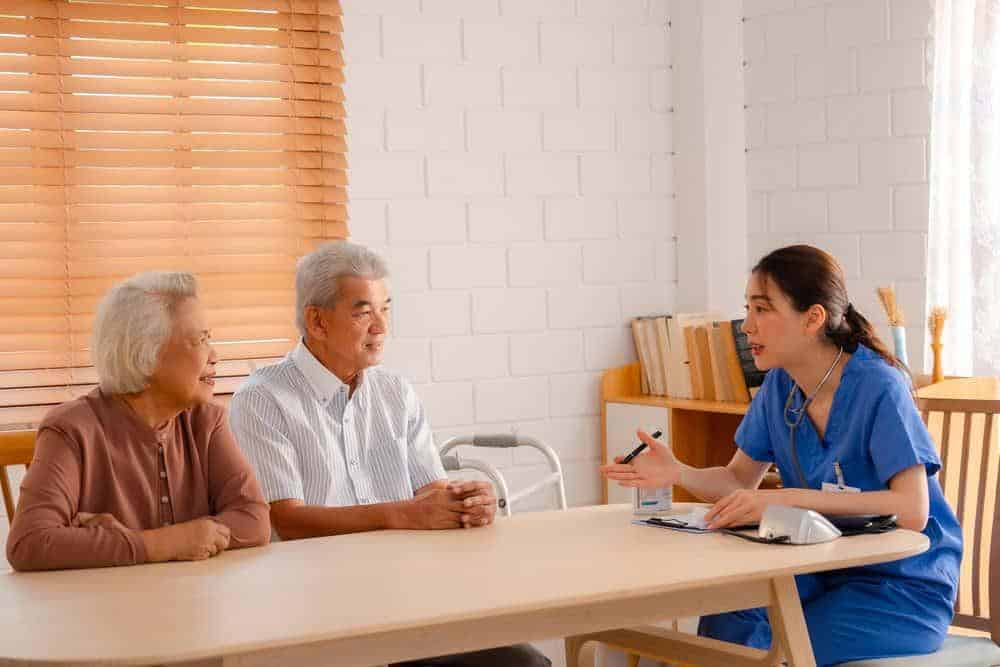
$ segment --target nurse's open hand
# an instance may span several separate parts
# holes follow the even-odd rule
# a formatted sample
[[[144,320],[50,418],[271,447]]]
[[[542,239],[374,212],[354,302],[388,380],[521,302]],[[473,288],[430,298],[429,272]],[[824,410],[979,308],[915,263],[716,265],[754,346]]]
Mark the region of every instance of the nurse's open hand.
[[[621,464],[622,457],[615,457],[615,463],[600,467],[601,472],[605,478],[616,481],[623,487],[657,488],[677,484],[680,480],[682,467],[673,454],[670,448],[654,439],[644,431],[640,430],[636,434],[649,448],[627,464]]]
[[[768,491],[740,489],[732,492],[717,501],[704,517],[708,528],[715,529],[743,525],[759,523],[766,504]]]

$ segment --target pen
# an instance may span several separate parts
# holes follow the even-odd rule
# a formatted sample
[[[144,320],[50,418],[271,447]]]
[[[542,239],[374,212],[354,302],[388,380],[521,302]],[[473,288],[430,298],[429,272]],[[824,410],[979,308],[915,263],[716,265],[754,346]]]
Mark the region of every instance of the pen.
[[[631,452],[622,459],[621,464],[628,464],[648,446],[643,442]],[[658,430],[651,434],[652,439],[658,439],[663,433]]]

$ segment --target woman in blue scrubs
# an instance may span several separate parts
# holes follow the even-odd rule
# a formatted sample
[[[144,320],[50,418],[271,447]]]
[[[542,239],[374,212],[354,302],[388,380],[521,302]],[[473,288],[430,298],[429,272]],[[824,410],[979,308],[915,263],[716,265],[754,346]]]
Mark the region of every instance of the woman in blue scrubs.
[[[766,504],[790,505],[830,514],[896,514],[900,527],[922,532],[931,540],[928,552],[893,562],[801,576],[796,579],[815,657],[820,667],[855,660],[930,653],[939,648],[952,618],[962,549],[961,529],[942,492],[937,476],[941,461],[916,408],[906,369],[887,349],[870,324],[849,302],[842,270],[834,258],[817,248],[798,244],[771,252],[756,265],[747,284],[745,330],[758,368],[770,371],[735,435],[738,450],[727,466],[699,470],[678,462],[667,447],[640,431],[639,435],[650,449],[631,463],[603,466],[603,475],[625,486],[652,488],[678,484],[714,505],[706,516],[712,529],[758,522]],[[766,649],[773,638],[764,608],[704,616],[699,626],[700,635]],[[760,490],[759,484],[772,463],[778,466],[784,489]]]

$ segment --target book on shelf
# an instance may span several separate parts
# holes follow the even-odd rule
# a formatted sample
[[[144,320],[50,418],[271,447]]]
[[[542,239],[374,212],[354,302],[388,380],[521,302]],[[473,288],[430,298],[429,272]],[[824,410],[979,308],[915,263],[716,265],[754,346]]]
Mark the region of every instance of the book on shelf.
[[[725,318],[716,313],[677,313],[670,315],[660,315],[635,318],[632,323],[633,337],[641,369],[642,393],[680,398],[713,401],[749,402],[764,379],[765,372],[757,369],[746,335],[740,330],[744,320]]]
[[[659,366],[659,374],[662,379],[661,388],[664,395],[670,395],[672,375],[669,368],[669,358],[670,354],[669,345],[669,336],[667,326],[667,316],[659,316],[652,319],[657,346]]]
[[[740,362],[741,369],[749,392],[752,396],[763,383],[766,373],[756,367],[750,345],[745,334],[742,330],[743,319],[731,320],[731,326],[736,348]]]
[[[732,326],[727,322],[716,322],[714,324],[720,340],[720,347],[724,356],[723,364],[728,385],[731,389],[732,400],[745,403],[750,401],[750,396]]]
[[[669,371],[667,367],[669,358],[669,336],[665,316],[636,317],[632,322],[633,340],[641,368],[641,382],[644,394],[668,396]]]
[[[724,322],[716,321],[707,326],[710,349],[710,357],[712,374],[716,392],[716,399],[722,401],[733,401],[737,400],[735,396],[728,372],[725,345],[721,332],[726,327]]]
[[[648,346],[647,355],[649,359],[650,369],[651,393],[658,395],[666,395],[666,379],[663,370],[663,365],[656,325],[656,318],[651,317],[642,319],[642,325],[645,332],[645,340]]]
[[[649,372],[649,360],[646,354],[646,347],[644,343],[644,339],[645,335],[642,327],[640,318],[634,318],[631,323],[631,327],[636,356],[639,360],[640,366],[640,392],[645,395],[650,393]]]
[[[668,392],[670,396],[681,398],[691,398],[693,394],[686,346],[684,340],[683,329],[678,318],[674,316],[667,316],[666,321],[668,333],[669,348],[668,353],[668,374],[669,381]]]
[[[721,400],[716,398],[716,391],[711,360],[711,350],[707,324],[700,324],[693,327],[695,346],[696,360],[695,364],[700,375],[701,395],[695,397],[703,400],[710,401]]]

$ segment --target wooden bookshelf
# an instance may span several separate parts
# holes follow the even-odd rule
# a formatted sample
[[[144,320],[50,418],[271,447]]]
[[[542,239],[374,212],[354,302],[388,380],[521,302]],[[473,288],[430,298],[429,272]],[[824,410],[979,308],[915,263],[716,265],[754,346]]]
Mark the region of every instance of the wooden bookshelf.
[[[608,462],[610,458],[624,451],[623,443],[635,441],[634,434],[625,432],[645,423],[664,421],[668,426],[669,441],[676,456],[685,463],[699,467],[708,467],[727,464],[735,452],[734,435],[750,403],[692,400],[640,394],[639,363],[606,370],[602,378],[601,393],[602,462]],[[615,414],[622,406],[632,406],[649,409],[638,412],[647,416],[625,429],[620,422],[637,421],[628,417],[616,419]],[[621,492],[609,491],[609,485],[606,481],[602,488],[602,502],[609,503],[609,495],[617,495],[616,502],[622,500]],[[684,489],[674,488],[674,498],[677,502],[695,500]],[[609,445],[613,449],[609,457]]]

